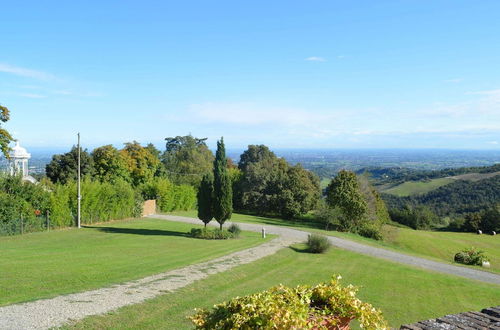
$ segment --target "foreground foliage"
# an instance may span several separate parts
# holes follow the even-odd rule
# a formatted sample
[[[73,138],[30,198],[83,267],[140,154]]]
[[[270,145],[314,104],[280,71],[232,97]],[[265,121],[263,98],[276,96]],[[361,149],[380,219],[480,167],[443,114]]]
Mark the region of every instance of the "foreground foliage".
[[[376,309],[370,304],[361,302],[356,296],[357,289],[351,285],[344,287],[340,284],[341,275],[333,278],[329,283],[322,283],[312,287],[304,285],[291,288],[281,285],[262,292],[243,297],[238,297],[224,303],[215,305],[212,310],[202,310],[190,318],[198,329],[284,329],[330,329],[343,325],[354,319],[358,320],[364,329],[386,329],[388,326],[382,315],[381,311]]]

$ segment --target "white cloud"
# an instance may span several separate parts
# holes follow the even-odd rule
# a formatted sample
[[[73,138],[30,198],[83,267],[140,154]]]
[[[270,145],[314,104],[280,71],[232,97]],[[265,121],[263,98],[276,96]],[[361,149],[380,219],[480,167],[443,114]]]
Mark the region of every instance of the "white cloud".
[[[469,100],[454,104],[448,103],[437,103],[425,110],[420,111],[421,114],[429,115],[434,117],[436,116],[461,117],[464,123],[468,122],[467,117],[471,120],[476,120],[480,118],[487,120],[486,116],[490,116],[488,122],[493,122],[496,120],[500,121],[500,89],[489,90],[464,93],[469,96]]]
[[[499,143],[498,141],[488,141],[487,144],[496,145],[500,144]]]
[[[57,79],[54,75],[45,72],[33,70],[25,68],[19,67],[14,66],[3,63],[0,63],[0,72],[2,72],[12,74],[19,76],[31,78],[39,80],[44,80],[44,81]]]
[[[322,62],[326,62],[326,59],[322,57],[314,56],[312,56],[305,59],[307,61]]]
[[[332,113],[328,114],[324,114],[312,113],[301,109],[297,109],[263,106],[251,103],[216,103],[209,102],[205,103],[190,105],[188,111],[193,117],[206,122],[212,123],[222,123],[247,126],[256,125],[296,126],[310,126],[323,125],[328,122],[335,119],[337,115]]]

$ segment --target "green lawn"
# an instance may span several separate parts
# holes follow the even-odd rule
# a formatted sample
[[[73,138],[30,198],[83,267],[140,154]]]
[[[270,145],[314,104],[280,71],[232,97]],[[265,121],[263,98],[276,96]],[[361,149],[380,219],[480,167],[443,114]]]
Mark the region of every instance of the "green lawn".
[[[231,298],[263,290],[280,283],[292,286],[299,284],[314,284],[328,280],[334,274],[342,274],[345,284],[351,283],[362,287],[359,293],[360,298],[383,310],[385,316],[393,327],[403,324],[436,317],[451,313],[456,313],[498,305],[500,298],[500,287],[418,269],[334,248],[324,255],[315,255],[303,252],[301,246],[297,249],[283,249],[276,254],[247,265],[243,265],[229,271],[211,276],[170,294],[166,294],[139,304],[125,307],[106,315],[90,317],[72,326],[77,329],[188,329],[193,327],[186,317],[193,314],[193,308],[206,308]]]
[[[414,255],[449,263],[453,263],[454,254],[465,248],[475,247],[485,251],[487,256],[491,259],[491,267],[489,271],[500,273],[500,236],[484,235],[479,235],[472,233],[461,233],[437,231],[430,231],[416,230],[386,225],[383,228],[384,241],[377,241],[359,236],[354,234],[331,231],[326,231],[319,228],[317,224],[304,221],[291,221],[275,218],[271,218],[233,213],[231,221],[293,227],[299,229],[353,240],[366,244],[385,248]],[[177,212],[174,214],[190,217],[196,217],[196,211],[189,211],[185,212]],[[487,270],[486,269],[474,266],[475,269]]]
[[[440,187],[455,181],[457,181],[451,178],[439,178],[426,181],[408,181],[398,185],[382,190],[382,192],[402,197],[407,196],[426,193]]]
[[[264,241],[259,234],[246,232],[238,239],[219,241],[209,241],[190,238],[185,235],[194,225],[151,219],[137,219],[135,220],[120,221],[79,229],[69,229],[7,237],[0,237],[0,306],[15,303],[97,288],[112,284],[140,278],[157,273],[208,260],[239,250],[260,244]]]

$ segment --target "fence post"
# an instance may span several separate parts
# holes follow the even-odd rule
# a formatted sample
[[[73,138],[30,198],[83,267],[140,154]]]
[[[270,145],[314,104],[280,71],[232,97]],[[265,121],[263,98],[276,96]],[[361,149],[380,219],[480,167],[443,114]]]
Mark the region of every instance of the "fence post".
[[[47,231],[51,230],[50,229],[50,211],[48,210],[46,211],[46,215]]]
[[[23,217],[22,212],[20,216],[21,226],[21,235],[23,235]]]

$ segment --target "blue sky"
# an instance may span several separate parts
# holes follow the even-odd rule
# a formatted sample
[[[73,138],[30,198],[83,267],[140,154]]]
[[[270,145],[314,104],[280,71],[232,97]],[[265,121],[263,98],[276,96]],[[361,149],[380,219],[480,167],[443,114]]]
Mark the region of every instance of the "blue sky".
[[[152,142],[161,146],[165,137],[191,133],[198,137],[208,137],[211,147],[222,134],[229,148],[240,148],[250,144],[263,143],[275,148],[431,148],[500,149],[500,1],[492,1],[319,1],[296,1],[51,1],[3,2],[0,24],[0,103],[11,110],[12,118],[4,126],[27,147],[70,147],[80,130],[85,145],[89,147],[112,143],[118,146],[128,141]]]

